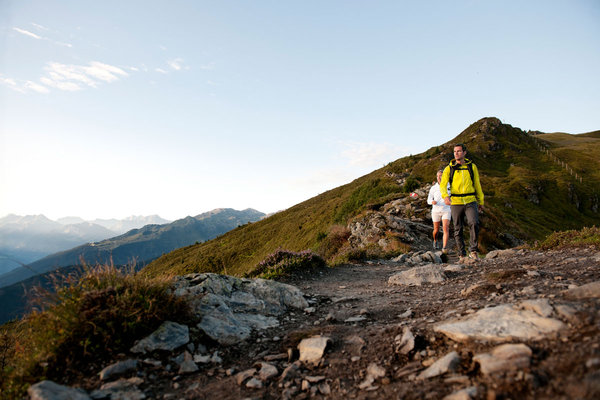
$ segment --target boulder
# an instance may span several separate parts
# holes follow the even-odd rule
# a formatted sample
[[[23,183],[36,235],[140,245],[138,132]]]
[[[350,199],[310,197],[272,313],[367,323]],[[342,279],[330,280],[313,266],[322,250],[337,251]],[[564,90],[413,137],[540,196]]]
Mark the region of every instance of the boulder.
[[[388,284],[401,285],[406,285],[408,286],[413,285],[420,286],[427,283],[442,283],[445,279],[443,269],[439,266],[434,264],[431,264],[419,267],[415,267],[405,271],[400,272],[391,276],[388,280]]]
[[[172,351],[188,343],[189,341],[189,329],[186,325],[182,325],[171,321],[166,321],[154,332],[149,336],[137,342],[130,350],[132,353],[146,353],[158,350]]]
[[[595,281],[597,282],[592,282],[581,286],[570,289],[565,292],[565,296],[571,298],[577,299],[588,298],[600,298],[600,281]]]
[[[442,322],[434,326],[434,331],[442,333],[456,341],[481,340],[500,342],[515,340],[539,340],[552,333],[557,332],[565,328],[565,324],[559,320],[543,317],[533,311],[520,309],[516,306],[504,304],[499,306],[482,309],[475,313],[466,317]]]
[[[49,380],[44,380],[29,387],[27,391],[29,395],[30,400],[91,400],[91,397],[85,392],[79,389],[69,387],[61,385]]]

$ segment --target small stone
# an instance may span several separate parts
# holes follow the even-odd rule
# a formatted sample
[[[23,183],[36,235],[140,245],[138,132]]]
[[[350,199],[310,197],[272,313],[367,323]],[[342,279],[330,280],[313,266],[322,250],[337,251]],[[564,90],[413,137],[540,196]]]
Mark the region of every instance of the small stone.
[[[326,395],[326,396],[331,394],[331,389],[329,384],[325,382],[318,384],[318,390],[321,394]]]
[[[236,374],[235,378],[238,385],[242,385],[245,380],[253,376],[257,371],[255,368],[251,368]]]
[[[469,400],[477,397],[478,393],[478,391],[477,387],[473,386],[466,388],[455,392],[449,395],[444,397],[443,400]]]
[[[314,336],[314,337],[303,339],[298,346],[300,354],[300,361],[312,363],[318,363],[322,358],[327,347],[331,342],[330,338],[322,336]]]
[[[413,350],[415,345],[415,338],[409,327],[403,327],[403,334],[400,338],[400,335],[396,336],[395,340],[396,344],[395,351],[402,354],[407,354]]]
[[[100,370],[99,376],[101,380],[107,380],[115,376],[121,375],[136,369],[137,367],[137,360],[131,359],[127,359],[129,360],[124,360],[110,365],[106,367],[101,371]]]
[[[368,366],[367,370],[367,374],[373,377],[374,379],[378,379],[384,377],[386,373],[386,369],[374,363],[372,363]]]
[[[298,367],[300,366],[295,363],[293,363],[284,369],[284,370],[281,375],[281,380],[284,380],[282,381],[293,379],[299,376],[299,372],[300,368]]]
[[[266,381],[278,375],[278,373],[279,373],[277,369],[274,365],[264,362],[262,362],[258,364],[260,364],[261,368],[258,373],[259,373],[259,377],[262,381]]]
[[[308,314],[311,314],[315,312],[316,310],[316,308],[314,307],[308,307],[304,309],[304,312]]]
[[[568,297],[577,299],[588,298],[600,298],[600,280],[595,282],[589,283],[582,286],[570,289],[564,294]]]
[[[301,389],[302,391],[306,391],[310,390],[311,385],[310,384],[307,380],[302,380]]]
[[[487,375],[514,370],[517,370],[529,367],[532,354],[532,350],[525,344],[504,344],[494,348],[491,353],[485,353],[479,354],[473,357],[473,361],[479,363],[482,374]]]
[[[263,383],[262,381],[258,379],[253,377],[246,383],[246,387],[253,389],[260,389],[263,387]]]
[[[426,379],[437,376],[442,375],[448,372],[454,371],[460,363],[461,359],[457,352],[453,351],[435,362],[428,368],[420,374],[418,375],[417,379]]]

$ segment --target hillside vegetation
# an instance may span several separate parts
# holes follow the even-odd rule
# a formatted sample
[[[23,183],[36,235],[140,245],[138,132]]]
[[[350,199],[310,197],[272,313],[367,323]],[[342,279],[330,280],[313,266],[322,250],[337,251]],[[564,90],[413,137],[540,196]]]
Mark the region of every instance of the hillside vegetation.
[[[510,246],[513,238],[530,241],[542,239],[554,231],[573,229],[600,224],[598,209],[598,185],[600,181],[600,138],[596,132],[580,135],[558,134],[530,134],[492,118],[484,118],[474,123],[450,141],[420,154],[404,157],[350,183],[326,192],[261,221],[239,227],[211,241],[178,249],[157,259],[143,270],[147,275],[180,274],[195,272],[214,272],[238,275],[250,274],[263,259],[280,248],[295,251],[310,249],[322,255],[330,262],[340,257],[335,236],[353,219],[370,209],[377,209],[387,202],[406,196],[408,192],[432,181],[436,170],[446,165],[452,158],[453,144],[459,142],[467,144],[468,157],[478,165],[485,196],[486,211],[482,218],[481,247],[483,251]],[[540,145],[548,148],[582,176],[582,181],[577,180],[560,164],[540,149]]]

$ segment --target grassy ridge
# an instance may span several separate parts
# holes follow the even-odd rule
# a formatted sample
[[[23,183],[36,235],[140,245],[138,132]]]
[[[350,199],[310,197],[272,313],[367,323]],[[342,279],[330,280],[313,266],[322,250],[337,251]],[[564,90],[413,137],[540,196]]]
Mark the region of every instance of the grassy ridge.
[[[600,140],[594,133],[581,135],[551,134],[531,136],[517,128],[502,124],[496,118],[485,118],[471,125],[451,141],[420,154],[402,158],[352,182],[324,193],[261,221],[240,227],[212,241],[180,249],[159,258],[143,270],[149,275],[172,274],[207,271],[239,275],[251,272],[259,262],[279,248],[295,251],[307,249],[318,250],[321,244],[335,226],[344,225],[367,209],[406,195],[405,189],[389,176],[399,175],[418,185],[432,181],[436,170],[446,165],[452,157],[453,144],[457,142],[467,143],[469,157],[478,165],[486,199],[486,211],[482,218],[483,227],[481,245],[484,251],[507,245],[501,235],[508,233],[524,240],[541,239],[556,230],[575,229],[600,223],[599,215],[591,210],[594,196],[600,181]],[[554,153],[569,163],[585,177],[583,183],[578,182],[544,153],[538,150],[536,140],[548,140]]]

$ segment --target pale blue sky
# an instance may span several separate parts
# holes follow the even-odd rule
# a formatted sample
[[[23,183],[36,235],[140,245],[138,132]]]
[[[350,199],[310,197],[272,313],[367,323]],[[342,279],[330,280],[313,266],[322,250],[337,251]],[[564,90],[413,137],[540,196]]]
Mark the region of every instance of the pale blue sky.
[[[600,128],[600,1],[282,1],[182,1],[0,0],[0,217],[9,214],[44,214],[51,218],[75,215],[90,219],[155,213],[171,220],[221,207],[254,208],[267,213],[283,209],[350,181],[403,156],[419,153],[453,138],[475,120],[491,115],[521,129],[581,133]]]

